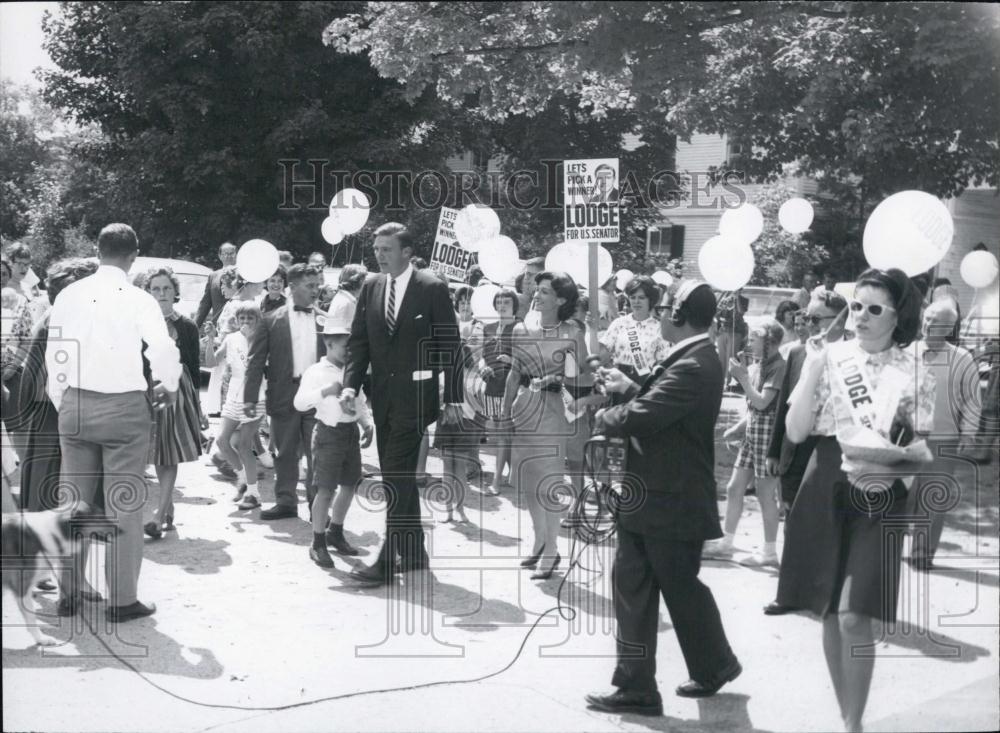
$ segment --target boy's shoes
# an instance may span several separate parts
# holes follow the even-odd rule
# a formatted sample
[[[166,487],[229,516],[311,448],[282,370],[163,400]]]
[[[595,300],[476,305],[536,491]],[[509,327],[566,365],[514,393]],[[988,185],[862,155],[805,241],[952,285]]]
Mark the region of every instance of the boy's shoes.
[[[325,535],[326,544],[334,549],[338,554],[348,556],[355,556],[359,555],[359,551],[351,545],[344,536],[342,530],[339,531],[331,527],[326,530]]]
[[[324,568],[334,568],[334,563],[325,546],[321,547],[311,546],[308,554],[315,564]]]
[[[244,497],[237,507],[241,510],[250,510],[258,508],[261,506],[259,499],[256,495],[251,494]]]
[[[243,497],[248,488],[246,483],[242,483],[237,489],[235,494],[231,500],[235,502],[239,502]]]

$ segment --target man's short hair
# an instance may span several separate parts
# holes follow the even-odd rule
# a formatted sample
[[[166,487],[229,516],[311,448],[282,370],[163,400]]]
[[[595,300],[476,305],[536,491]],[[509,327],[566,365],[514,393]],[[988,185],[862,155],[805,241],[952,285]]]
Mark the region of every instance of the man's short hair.
[[[287,274],[287,282],[291,284],[299,281],[305,277],[311,275],[322,277],[322,272],[319,268],[303,263],[297,263],[288,268]]]
[[[531,267],[539,267],[544,269],[545,263],[545,257],[534,257],[529,259],[525,263],[525,270]]]
[[[102,229],[98,237],[98,251],[102,257],[119,258],[138,253],[138,241],[136,233],[129,225],[121,223],[114,223],[106,226]]]
[[[822,291],[811,296],[811,301],[820,302],[824,306],[839,313],[841,311],[847,307],[846,299],[840,294],[835,291]]]
[[[15,262],[19,260],[31,260],[31,250],[27,245],[19,242],[15,242],[9,246],[6,252],[6,256],[11,262]]]
[[[389,222],[380,226],[375,230],[374,235],[376,238],[381,236],[390,237],[395,237],[399,243],[401,248],[410,248],[411,254],[415,250],[415,246],[412,235],[404,224],[394,222]]]
[[[312,260],[317,257],[322,259],[325,264],[326,260],[326,256],[321,252],[315,251],[308,256],[307,260]]]
[[[615,176],[614,168],[608,164],[600,164],[595,170],[594,174],[595,178],[599,177],[602,171],[607,170],[611,175],[613,179]]]
[[[217,251],[219,254],[225,247],[231,247],[235,249],[238,249],[234,243],[227,241],[225,242],[221,243]]]

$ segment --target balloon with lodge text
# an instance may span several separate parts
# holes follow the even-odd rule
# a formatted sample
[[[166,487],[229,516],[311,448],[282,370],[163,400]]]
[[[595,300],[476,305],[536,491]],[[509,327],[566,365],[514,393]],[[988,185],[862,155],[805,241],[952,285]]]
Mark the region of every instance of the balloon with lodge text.
[[[911,190],[898,193],[888,197],[875,208],[865,226],[863,238],[863,249],[865,257],[871,267],[880,269],[899,268],[911,277],[927,271],[940,262],[950,248],[954,233],[954,226],[951,215],[945,204],[935,197],[924,192]]]

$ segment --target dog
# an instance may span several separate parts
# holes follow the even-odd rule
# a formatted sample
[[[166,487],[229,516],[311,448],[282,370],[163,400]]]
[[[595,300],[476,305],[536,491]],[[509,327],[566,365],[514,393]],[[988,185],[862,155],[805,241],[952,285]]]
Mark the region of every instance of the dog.
[[[38,617],[38,607],[32,593],[38,580],[51,575],[58,575],[58,570],[70,563],[77,563],[81,554],[86,550],[87,540],[93,538],[106,541],[119,535],[121,530],[112,519],[95,513],[91,508],[83,506],[70,511],[52,511],[4,513],[2,517],[2,533],[0,539],[2,546],[2,587],[11,591],[18,599],[18,609],[36,645],[51,646],[60,642],[42,634],[37,626],[29,624],[25,610]],[[66,589],[60,589],[63,596],[73,595]]]

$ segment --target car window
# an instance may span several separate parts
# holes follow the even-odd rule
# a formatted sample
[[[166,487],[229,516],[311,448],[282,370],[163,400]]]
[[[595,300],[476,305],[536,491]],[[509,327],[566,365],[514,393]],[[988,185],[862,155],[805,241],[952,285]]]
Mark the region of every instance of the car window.
[[[180,299],[183,301],[199,301],[203,295],[207,279],[207,276],[198,274],[175,273],[180,285]]]

